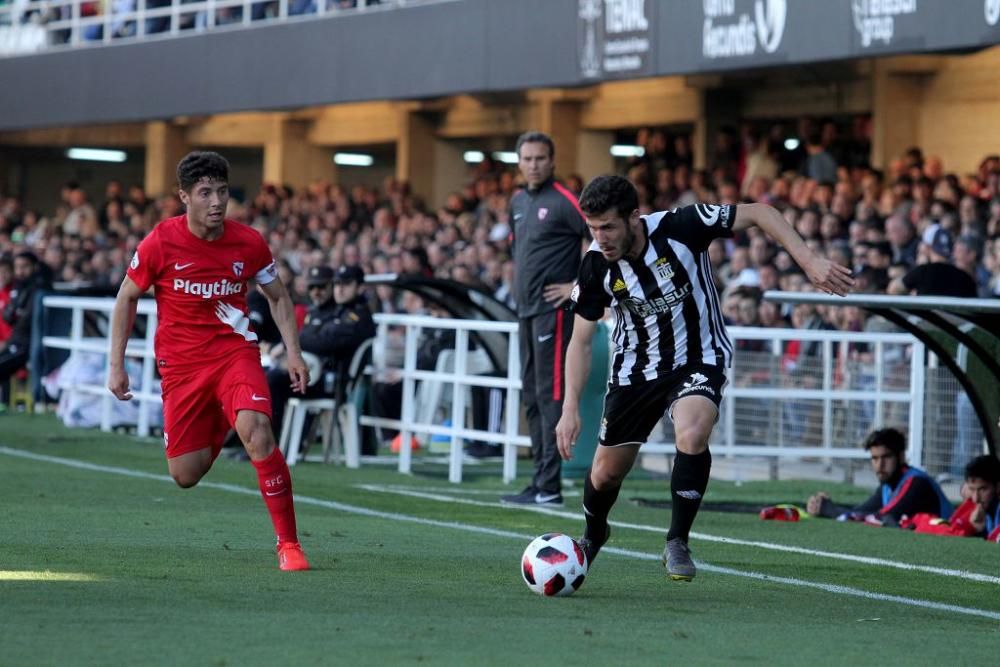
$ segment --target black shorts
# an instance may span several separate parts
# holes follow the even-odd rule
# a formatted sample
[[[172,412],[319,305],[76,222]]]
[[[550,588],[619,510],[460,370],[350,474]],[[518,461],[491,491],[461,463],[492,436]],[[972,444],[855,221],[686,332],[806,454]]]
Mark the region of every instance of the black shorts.
[[[704,364],[691,364],[680,367],[665,377],[632,385],[610,387],[605,398],[604,411],[599,437],[599,446],[610,446],[645,443],[654,427],[679,399],[689,396],[702,396],[712,401],[719,408],[727,379],[723,368]]]

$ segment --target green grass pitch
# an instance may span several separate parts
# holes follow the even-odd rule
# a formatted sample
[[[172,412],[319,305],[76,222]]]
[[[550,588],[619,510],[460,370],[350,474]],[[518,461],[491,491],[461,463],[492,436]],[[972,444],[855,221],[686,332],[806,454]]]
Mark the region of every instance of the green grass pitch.
[[[668,499],[668,484],[639,471],[627,481],[611,519],[619,525],[580,591],[570,598],[544,599],[531,594],[520,579],[518,558],[529,540],[542,532],[582,533],[579,487],[568,496],[565,510],[547,513],[501,507],[499,465],[469,466],[462,485],[449,485],[444,466],[418,461],[412,476],[378,465],[355,470],[309,463],[293,468],[301,541],[314,569],[301,574],[278,571],[271,529],[251,465],[221,459],[199,487],[183,491],[168,481],[160,442],[64,428],[51,416],[0,416],[0,665],[258,665],[789,664],[993,664],[1000,646],[1000,545],[816,520],[796,524],[760,521],[755,515],[702,511],[690,544],[702,569],[693,584],[669,582],[658,560],[669,512],[632,503],[634,497]],[[713,480],[705,500],[767,504],[802,499],[818,485],[800,482],[729,484]],[[839,499],[863,499],[866,490],[826,485]]]

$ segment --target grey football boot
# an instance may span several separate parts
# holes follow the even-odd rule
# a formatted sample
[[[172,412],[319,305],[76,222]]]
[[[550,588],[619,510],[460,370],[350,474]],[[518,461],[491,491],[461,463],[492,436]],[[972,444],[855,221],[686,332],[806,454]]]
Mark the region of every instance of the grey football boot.
[[[681,538],[675,538],[667,541],[663,554],[663,562],[670,580],[691,582],[696,575],[696,567],[691,557],[688,543]]]

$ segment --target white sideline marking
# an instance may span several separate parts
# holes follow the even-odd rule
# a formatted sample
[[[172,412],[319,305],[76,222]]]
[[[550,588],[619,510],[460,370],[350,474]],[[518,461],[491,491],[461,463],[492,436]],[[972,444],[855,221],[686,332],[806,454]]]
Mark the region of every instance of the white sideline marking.
[[[830,552],[774,543],[739,539],[696,532],[692,532],[690,537],[706,541],[748,546],[777,551],[856,562],[868,565],[875,565],[911,571],[919,571],[937,575],[957,578],[985,583],[1000,584],[1000,577],[966,571],[905,563],[881,558],[861,556],[836,552]],[[356,484],[356,487],[375,492],[393,493],[439,501],[490,507],[509,507],[497,502],[485,502],[415,490],[411,487],[388,485],[378,485]],[[584,519],[582,514],[544,507],[520,506],[516,508],[569,519]],[[665,527],[614,521],[608,521],[612,526],[649,532],[664,533]]]
[[[872,600],[892,602],[920,608],[944,611],[996,620],[1000,620],[1000,612],[871,592],[849,587],[770,575],[715,566],[698,561],[698,567],[704,571],[820,590],[831,593]],[[295,495],[295,503],[317,506],[360,515],[453,529],[526,541],[534,537],[513,532],[457,522],[451,522],[376,510],[305,496]],[[51,456],[0,446],[0,454],[61,465],[79,469],[173,483],[173,479],[169,476]],[[209,482],[200,482],[199,486],[253,496],[260,496],[259,490],[228,484]],[[602,551],[643,560],[657,561],[661,559],[660,554],[651,554],[606,546]]]
[[[449,494],[463,496],[474,496],[481,495],[496,498],[511,492],[507,490],[473,489],[464,488],[455,486],[455,488],[441,487],[420,487],[420,491],[432,493]],[[396,485],[375,485],[385,489],[410,491],[408,490],[416,490],[415,487]],[[561,494],[565,497],[581,497],[583,493],[577,490],[571,490],[563,489]],[[363,486],[355,483],[355,487],[360,488]]]
[[[1000,621],[1000,612],[958,606],[949,604],[866,591],[849,587],[778,576],[711,565],[700,561],[695,561],[699,570],[748,578],[763,581],[781,583],[789,585],[816,589],[831,593],[865,598],[875,600],[893,602],[918,607],[978,616]],[[662,556],[604,546],[600,553],[608,552],[640,559],[660,561]]]

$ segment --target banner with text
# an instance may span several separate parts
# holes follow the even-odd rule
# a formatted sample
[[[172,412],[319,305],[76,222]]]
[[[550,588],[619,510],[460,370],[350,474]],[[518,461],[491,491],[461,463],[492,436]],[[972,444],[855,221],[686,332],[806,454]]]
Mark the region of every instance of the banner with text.
[[[655,9],[653,0],[578,0],[578,58],[581,78],[585,80],[599,80],[653,75],[652,40],[652,27],[656,21],[652,14]]]

